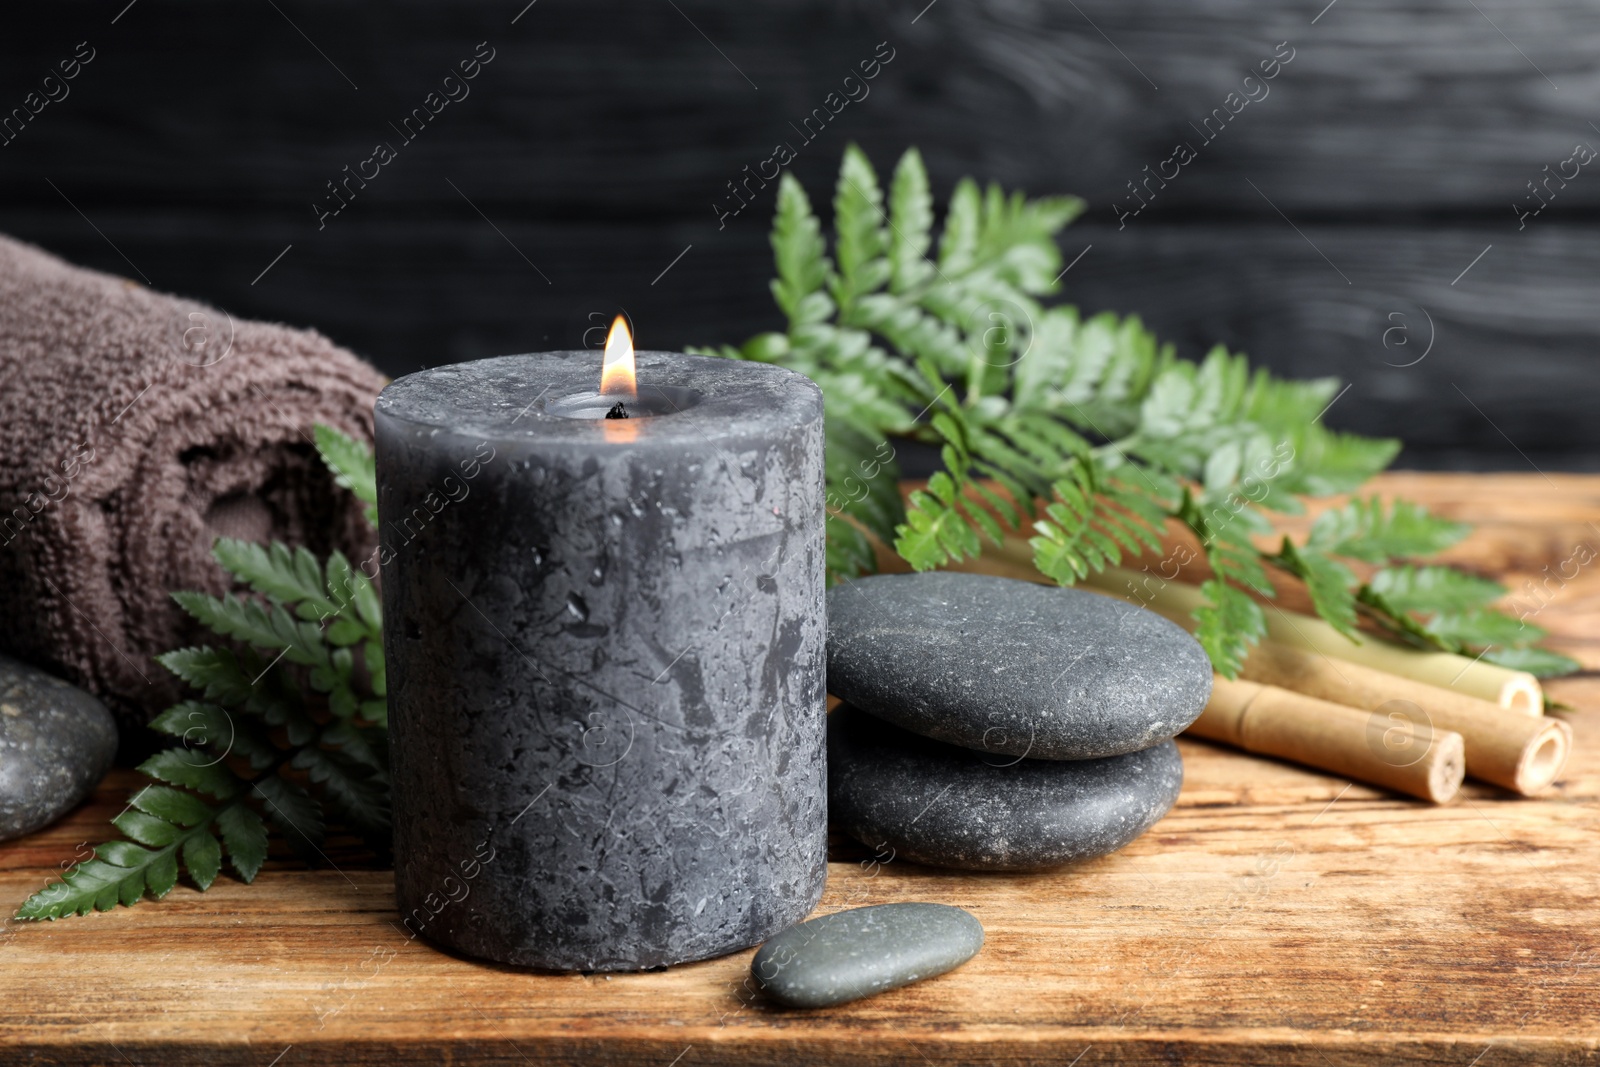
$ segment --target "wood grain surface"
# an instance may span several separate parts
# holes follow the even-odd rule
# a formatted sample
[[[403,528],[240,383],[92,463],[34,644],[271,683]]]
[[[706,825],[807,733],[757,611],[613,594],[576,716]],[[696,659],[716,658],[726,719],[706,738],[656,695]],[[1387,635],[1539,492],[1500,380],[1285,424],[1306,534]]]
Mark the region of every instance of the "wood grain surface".
[[[182,885],[162,902],[50,924],[7,923],[0,934],[0,1058],[16,1063],[164,1065],[597,1063],[667,1067],[701,1064],[1044,1064],[1477,1065],[1594,1063],[1600,1050],[1600,678],[1600,580],[1593,564],[1551,594],[1536,619],[1591,670],[1550,686],[1576,731],[1576,753],[1555,795],[1528,801],[1473,783],[1456,804],[1437,808],[1333,777],[1183,739],[1187,781],[1174,811],[1122,852],[1061,871],[1031,875],[948,873],[875,857],[857,844],[837,840],[822,911],[886,901],[933,900],[971,908],[988,930],[981,955],[945,977],[853,1004],[811,1013],[776,1009],[745,985],[750,952],[658,973],[609,977],[530,974],[453,957],[403,935],[393,910],[391,873],[358,865],[332,845],[329,868],[312,871],[275,859],[251,887],[225,877],[206,895]],[[1395,473],[1378,485],[1480,526],[1452,557],[1517,589],[1585,544],[1600,548],[1600,478],[1550,475],[1452,476]],[[118,771],[85,806],[59,825],[0,848],[0,901],[8,910],[101,837],[133,780]]]

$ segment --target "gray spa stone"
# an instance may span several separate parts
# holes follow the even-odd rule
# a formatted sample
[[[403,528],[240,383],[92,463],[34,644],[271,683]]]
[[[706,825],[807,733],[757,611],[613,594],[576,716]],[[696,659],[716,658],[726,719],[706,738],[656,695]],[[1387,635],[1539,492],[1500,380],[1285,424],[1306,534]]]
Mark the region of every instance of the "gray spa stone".
[[[1156,614],[1104,595],[1010,579],[951,572],[872,576],[837,586],[828,592],[828,689],[836,697],[915,733],[987,753],[1061,760],[1097,758],[1138,751],[1178,734],[1200,715],[1209,697],[1213,671],[1204,650],[1183,628]]]
[[[1064,761],[1024,759],[982,753],[920,737],[843,704],[830,715],[828,738],[830,819],[838,827],[882,854],[933,866],[980,870],[1038,870],[1110,853],[1127,845],[1157,822],[1174,804],[1183,780],[1182,760],[1171,740],[1141,751],[1095,760]]]
[[[975,956],[984,943],[984,931],[977,918],[961,908],[931,903],[893,903],[846,910],[797,924],[766,942],[753,958],[751,972],[759,988],[772,998],[790,1007],[817,1008],[849,1002],[946,973]]]
[[[9,840],[50,824],[77,805],[95,787],[111,765],[119,742],[115,722],[103,704],[89,693],[12,658],[0,655],[0,840]]]

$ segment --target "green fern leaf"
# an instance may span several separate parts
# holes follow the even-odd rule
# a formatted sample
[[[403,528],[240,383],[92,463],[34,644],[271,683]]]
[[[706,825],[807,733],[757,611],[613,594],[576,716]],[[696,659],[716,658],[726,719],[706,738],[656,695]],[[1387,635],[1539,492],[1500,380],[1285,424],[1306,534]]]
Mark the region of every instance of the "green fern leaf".
[[[1160,551],[1164,513],[1145,499],[1082,464],[1068,477],[1054,483],[1055,501],[1045,507],[1045,517],[1034,524],[1036,535],[1029,543],[1035,549],[1035,568],[1062,585],[1071,584],[1121,562],[1123,552]]]
[[[326,596],[321,565],[309,551],[302,547],[291,549],[280,542],[264,545],[228,538],[218,538],[213,548],[213,555],[226,570],[256,591],[281,604],[295,607],[301,619],[316,620],[339,614],[340,605]]]
[[[788,329],[708,352],[781,364],[816,380],[828,401],[828,574],[832,582],[874,569],[874,548],[892,529],[895,547],[916,570],[948,565],[978,552],[985,540],[1032,523],[1037,564],[1065,582],[1148,548],[1145,534],[1178,517],[1200,538],[1221,587],[1273,596],[1269,564],[1307,581],[1318,612],[1353,634],[1355,604],[1393,636],[1427,648],[1453,648],[1461,642],[1429,631],[1412,613],[1458,615],[1447,600],[1477,595],[1432,579],[1384,579],[1357,589],[1343,559],[1382,563],[1436,552],[1464,531],[1408,506],[1358,502],[1320,517],[1308,544],[1263,556],[1257,541],[1274,530],[1272,516],[1304,513],[1300,496],[1351,492],[1393,460],[1400,443],[1331,432],[1320,422],[1342,387],[1333,379],[1281,380],[1219,346],[1197,362],[1180,359],[1136,318],[1041,306],[1039,298],[1057,290],[1062,273],[1059,233],[1084,207],[1075,197],[1034,198],[965,180],[956,183],[937,239],[926,169],[914,150],[897,163],[886,199],[866,155],[852,145],[843,159],[834,201],[837,270],[799,182],[784,175],[773,236],[779,275],[772,287]],[[868,486],[859,474],[860,457],[898,436],[937,448],[944,470],[903,511],[890,487]],[[1214,627],[1253,612],[1231,595],[1208,615]],[[1238,643],[1216,630],[1207,637],[1224,665],[1238,660]],[[1076,468],[1096,472],[1086,483],[1073,478]],[[937,264],[926,258],[937,240]]]
[[[161,847],[175,843],[184,837],[184,829],[165,820],[131,809],[123,812],[111,820],[114,826],[139,845]]]
[[[379,720],[368,717],[371,725],[349,720],[332,723],[321,732],[320,742],[337,748],[342,754],[366,767],[376,779],[387,782],[388,756],[386,730],[376,724]]]
[[[855,326],[870,330],[882,336],[896,348],[916,359],[928,359],[937,370],[927,377],[929,381],[942,381],[943,375],[955,375],[966,369],[970,354],[959,326],[944,320],[915,304],[882,293],[866,294],[855,301],[848,321]]]
[[[204,646],[171,651],[155,657],[161,664],[192,687],[201,690],[207,700],[231,706],[242,703],[249,698],[253,690],[251,680],[242,672],[233,651]]]
[[[145,813],[185,827],[192,827],[208,821],[212,816],[212,809],[191,795],[166,786],[147,785],[132,796],[129,803]]]
[[[933,204],[927,173],[919,153],[913,147],[904,154],[896,167],[891,185],[890,204],[891,227],[889,240],[890,290],[895,293],[904,293],[925,283],[934,273],[934,267],[927,257],[932,238]]]
[[[834,312],[834,304],[821,290],[831,270],[820,228],[803,188],[787,170],[781,178],[777,199],[777,214],[771,240],[778,276],[771,286],[775,301],[788,319],[791,331],[799,325],[823,321]]]
[[[826,504],[832,513],[847,516],[881,540],[890,541],[904,514],[898,487],[899,468],[894,451],[885,439],[875,440],[857,430],[850,422],[829,416],[825,426],[825,475],[831,490],[827,495]]]
[[[930,478],[928,492],[919,490],[910,494],[905,523],[897,528],[896,550],[917,570],[928,570],[948,562],[978,555],[981,549],[977,533],[956,506],[957,488],[953,479],[943,470]]]
[[[1347,567],[1312,547],[1298,548],[1285,536],[1275,560],[1305,582],[1317,614],[1345,636],[1357,641],[1354,587],[1356,583],[1355,577]]]
[[[205,698],[183,701],[157,716],[152,727],[185,743],[150,757],[138,768],[154,782],[139,789],[112,823],[128,839],[105,842],[90,861],[76,865],[21,906],[18,918],[49,919],[134,904],[146,895],[159,898],[174,888],[182,868],[201,891],[213,885],[225,856],[242,879],[251,882],[268,856],[267,824],[245,801],[261,803],[293,848],[316,862],[325,828],[318,800],[277,773],[285,762],[305,771],[350,827],[367,833],[380,852],[387,847],[388,804],[385,688],[381,609],[372,582],[335,551],[323,565],[308,550],[222,539],[213,548],[219,563],[268,602],[176,592],[175,601],[212,630],[243,643],[237,648],[191,647],[161,655],[161,663]],[[345,435],[318,426],[318,445],[338,481],[370,504],[374,495],[371,453]],[[244,760],[263,775],[249,782],[233,771]],[[282,749],[264,727],[281,728],[290,748]],[[366,672],[357,672],[357,649]],[[313,694],[327,693],[325,707]],[[215,798],[215,807],[194,794]]]
[[[140,772],[171,785],[180,786],[223,800],[233,797],[244,783],[221,762],[221,757],[188,748],[176,748],[157,753],[139,765]]]
[[[353,828],[383,842],[386,848],[390,823],[389,814],[388,791],[383,780],[375,776],[370,768],[337,751],[326,751],[312,746],[299,750],[292,762],[294,768],[306,771],[311,781],[323,787],[331,809]]]
[[[1473,609],[1459,612],[1442,613],[1423,624],[1425,631],[1442,640],[1476,648],[1491,646],[1519,646],[1536,643],[1547,636],[1547,631],[1535,625],[1492,610]]]
[[[179,874],[177,851],[170,847],[152,854],[145,868],[146,892],[156,899],[161,899],[175,887]],[[192,838],[185,838],[184,843],[185,847]]]
[[[1395,610],[1428,613],[1453,613],[1486,606],[1506,594],[1506,589],[1496,582],[1470,575],[1446,566],[1415,566],[1403,565],[1376,572],[1367,583]]]
[[[377,495],[374,460],[371,449],[344,433],[328,426],[317,424],[313,428],[317,450],[339,486],[349,490],[366,505],[365,514],[372,525],[377,526]]]
[[[1162,347],[1135,316],[1120,320],[1106,312],[1083,323],[1076,342],[1079,353],[1105,353],[1092,385],[1079,388],[1089,394],[1079,401],[1062,398],[1059,414],[1079,429],[1105,437],[1117,437],[1140,429],[1142,406],[1153,385],[1174,361],[1171,345]],[[1147,437],[1138,433],[1130,444],[1140,448]],[[1181,420],[1172,420],[1172,427],[1181,426]],[[1159,438],[1149,437],[1151,444]]]
[[[198,888],[203,891],[209,889],[220,871],[222,860],[221,849],[215,837],[208,832],[199,832],[187,838],[182,845],[183,864]]]
[[[245,710],[270,726],[283,727],[290,745],[297,747],[307,743],[317,734],[317,725],[306,709],[303,696],[298,685],[283,668],[282,664],[273,667],[263,660],[258,667],[254,661],[261,658],[251,650],[245,665],[260,672],[260,682],[245,705]]]
[[[280,752],[244,713],[235,714],[217,705],[199,701],[183,701],[155,717],[150,724],[152,729],[180,739],[188,746],[205,746],[211,754],[195,752],[195,763],[216,762],[231,754],[248,760],[255,769],[260,770],[276,762]],[[182,768],[171,767],[172,773],[182,773]],[[177,782],[186,786],[190,782]]]
[[[1401,441],[1390,438],[1375,439],[1328,431],[1318,425],[1297,436],[1296,471],[1285,487],[1287,491],[1312,496],[1327,496],[1355,491],[1392,462],[1400,450]]]
[[[253,782],[255,793],[263,802],[263,811],[267,819],[283,836],[298,855],[308,863],[315,864],[320,859],[325,827],[321,805],[304,788],[275,775],[268,775]]]
[[[1220,540],[1207,548],[1207,560],[1216,574],[1264,597],[1276,597],[1276,590],[1252,545],[1235,544],[1225,540]]]
[[[340,619],[331,624],[326,631],[325,635],[329,643],[337,647],[346,647],[360,642],[366,639],[369,633],[368,629],[360,623],[346,619]]]
[[[1563,654],[1546,649],[1533,647],[1493,648],[1483,655],[1483,659],[1509,669],[1526,671],[1540,677],[1552,677],[1574,673],[1583,666],[1576,660]]]
[[[957,183],[948,206],[943,235],[940,243],[939,266],[945,272],[960,274],[972,268],[978,256],[981,230],[982,198],[977,184],[969,178]]]
[[[241,879],[247,883],[252,882],[267,857],[268,839],[266,827],[260,815],[248,807],[237,805],[220,811],[216,822],[231,863]]]
[[[284,650],[288,662],[306,666],[329,668],[329,652],[323,641],[320,628],[313,622],[294,619],[281,605],[266,606],[239,599],[230,594],[218,598],[195,592],[177,592],[172,594],[173,599],[190,614],[216,632],[265,648]]]
[[[832,287],[834,300],[844,321],[849,321],[853,304],[858,297],[880,289],[889,279],[890,268],[885,252],[883,196],[876,174],[864,153],[852,143],[846,149],[839,176],[834,203],[836,273]]]
[[[369,640],[363,648],[363,659],[369,674],[369,686],[375,699],[364,701],[362,705],[362,714],[372,722],[387,724],[386,683],[386,662],[380,635],[379,639]]]
[[[866,534],[837,515],[832,515],[827,520],[825,530],[826,537],[825,552],[827,579],[829,586],[853,579],[874,569],[876,559],[871,542]]]
[[[1421,506],[1398,500],[1387,506],[1375,497],[1366,500],[1356,499],[1343,507],[1325,512],[1313,523],[1307,546],[1315,551],[1383,564],[1391,559],[1432,555],[1456,544],[1470,532],[1470,527],[1434,516]]]
[[[175,886],[179,874],[178,855],[194,856],[198,865],[189,870],[199,888],[208,888],[216,873],[204,843],[195,843],[201,838],[215,845],[209,829],[215,818],[234,808],[213,809],[187,794],[162,786],[149,786],[137,792],[131,802],[135,807],[112,820],[114,825],[135,840],[106,842],[95,849],[95,858],[68,869],[60,882],[50,884],[21,904],[15,916],[20,920],[49,920],[136,904],[146,893],[159,900]]]
[[[96,858],[86,861],[67,870],[61,881],[52,883],[30,897],[21,905],[15,915],[18,920],[52,920],[76,914],[85,916],[92,910],[107,911],[120,904],[132,904],[142,897],[145,888],[144,867],[131,869]]]
[[[351,567],[343,555],[335,549],[330,555],[327,570],[327,587],[331,598],[340,601],[343,618],[357,620],[366,626],[369,637],[380,637],[382,630],[382,615],[381,604],[373,581],[366,575]],[[350,613],[349,608],[354,608],[354,614]]]
[[[1266,621],[1260,606],[1243,592],[1221,581],[1207,580],[1200,587],[1207,604],[1195,610],[1194,617],[1198,625],[1193,635],[1207,653],[1216,671],[1229,679],[1236,677],[1252,645],[1257,644],[1266,634]]]

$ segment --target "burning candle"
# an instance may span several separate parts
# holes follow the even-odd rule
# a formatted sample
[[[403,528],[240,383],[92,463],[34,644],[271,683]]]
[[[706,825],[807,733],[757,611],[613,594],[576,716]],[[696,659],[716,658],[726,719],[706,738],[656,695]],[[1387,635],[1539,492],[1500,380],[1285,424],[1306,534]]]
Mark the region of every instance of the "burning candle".
[[[644,969],[715,956],[755,944],[807,915],[821,895],[825,873],[825,828],[822,395],[809,379],[775,366],[660,352],[635,353],[620,319],[600,365],[591,351],[515,355],[431,369],[393,382],[376,402],[380,544],[389,694],[397,901],[405,929],[451,949],[504,963],[584,971]]]

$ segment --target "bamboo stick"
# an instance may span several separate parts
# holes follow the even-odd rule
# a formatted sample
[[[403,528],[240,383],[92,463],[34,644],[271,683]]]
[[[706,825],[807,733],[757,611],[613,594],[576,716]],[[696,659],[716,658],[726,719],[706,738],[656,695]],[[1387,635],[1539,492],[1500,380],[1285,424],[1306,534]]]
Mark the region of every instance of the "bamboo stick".
[[[1249,653],[1240,677],[1260,684],[1276,686],[1373,713],[1419,716],[1433,727],[1459,732],[1465,740],[1466,773],[1524,795],[1535,795],[1548,789],[1564,768],[1571,746],[1571,728],[1561,719],[1507,714],[1497,705],[1445,689],[1382,672],[1369,667],[1270,642],[1263,642]]]
[[[1571,746],[1571,728],[1561,720],[1523,714],[1507,714],[1504,706],[1395,673],[1281,642],[1273,635],[1253,648],[1243,664],[1242,679],[1293,690],[1330,702],[1371,712],[1390,711],[1408,715],[1403,702],[1416,706],[1433,726],[1461,733],[1466,744],[1466,773],[1526,796],[1547,790],[1564,768]],[[1132,602],[1141,604],[1193,629],[1192,611],[1202,596],[1196,587],[1128,572],[1107,571],[1108,576],[1130,576],[1135,585],[1115,591]]]
[[[1543,690],[1535,676],[1454,654],[1410,649],[1372,637],[1358,644],[1348,639],[1327,623],[1313,617],[1271,609],[1266,611],[1268,640],[1350,662],[1495,703],[1504,708],[1534,717],[1543,716]],[[1192,629],[1192,612],[1204,599],[1197,586],[1153,575],[1114,567],[1085,579],[1085,584],[1146,606]]]
[[[1217,677],[1206,709],[1186,732],[1233,745],[1249,752],[1298,762],[1442,804],[1452,800],[1461,786],[1464,769],[1464,739],[1453,731],[1422,728],[1408,732],[1405,747],[1391,745],[1387,736],[1394,728],[1370,714],[1279,688]]]

